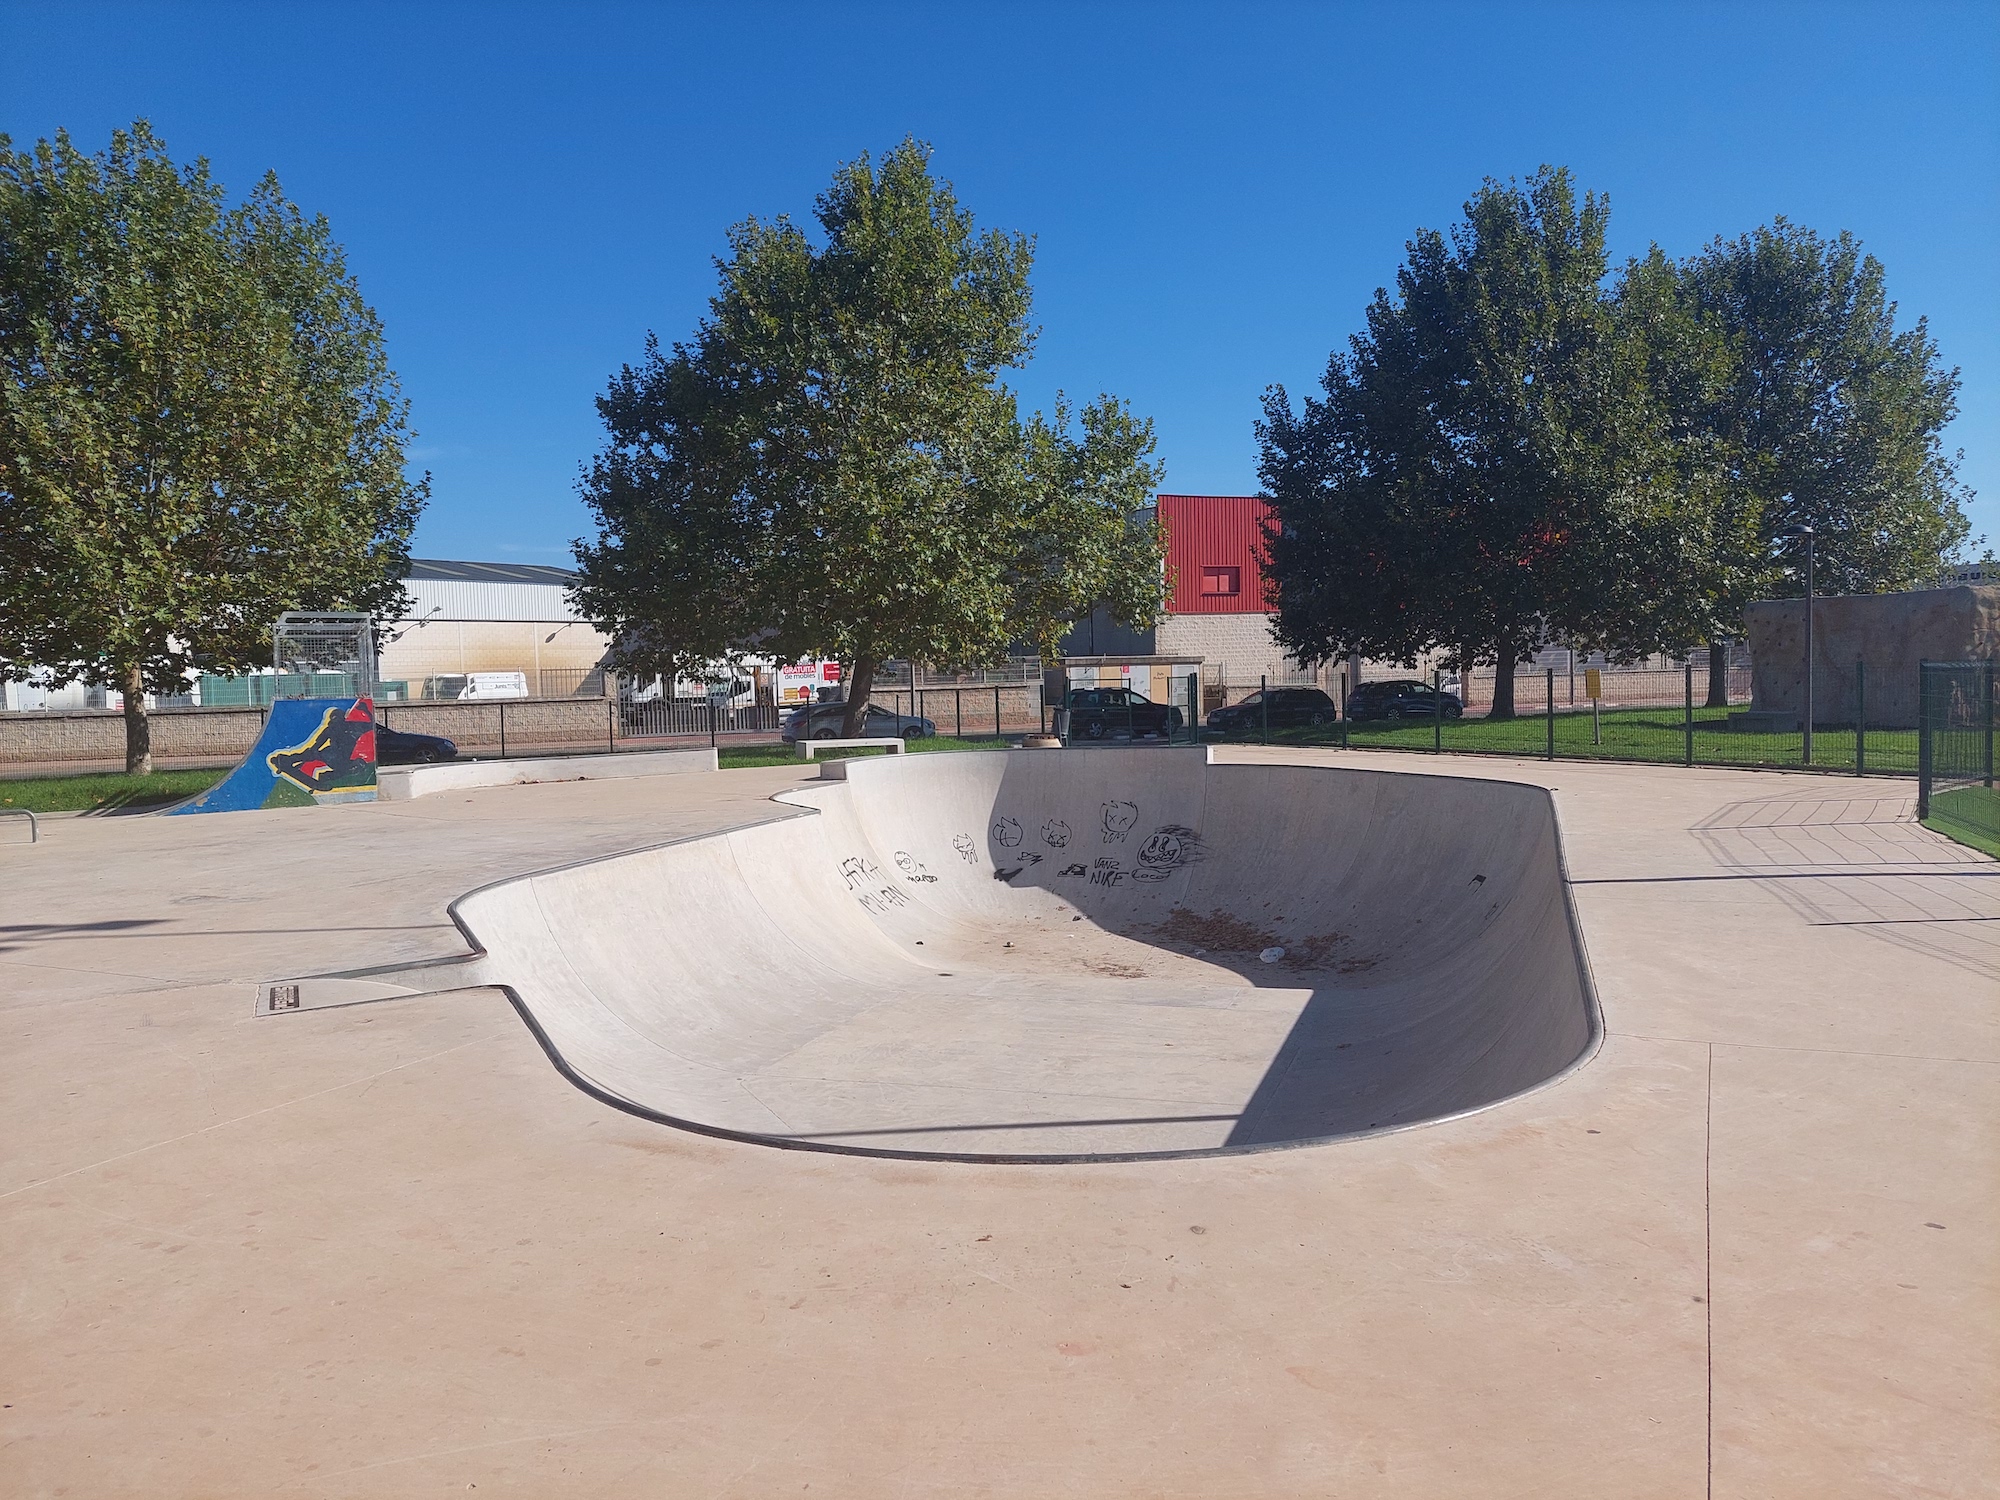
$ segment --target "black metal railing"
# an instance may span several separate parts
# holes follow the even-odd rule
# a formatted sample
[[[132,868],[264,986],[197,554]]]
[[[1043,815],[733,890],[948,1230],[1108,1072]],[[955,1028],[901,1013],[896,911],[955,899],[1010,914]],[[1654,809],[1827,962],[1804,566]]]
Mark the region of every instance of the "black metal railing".
[[[1917,817],[1940,831],[1993,852],[2000,852],[2000,798],[1994,787],[1995,737],[1995,665],[1993,661],[1924,662],[1920,669]]]

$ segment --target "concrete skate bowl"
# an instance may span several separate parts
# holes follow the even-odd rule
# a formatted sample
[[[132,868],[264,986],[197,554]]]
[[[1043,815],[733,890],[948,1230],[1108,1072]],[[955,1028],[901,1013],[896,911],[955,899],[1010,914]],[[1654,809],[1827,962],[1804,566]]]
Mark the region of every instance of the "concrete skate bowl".
[[[1070,1161],[1227,1153],[1317,1142],[1462,1115],[1543,1084],[1586,1059],[1599,1037],[1597,1010],[1568,898],[1554,808],[1544,789],[1509,783],[1313,767],[1208,764],[1203,752],[1119,749],[935,755],[832,765],[827,780],[783,795],[800,810],[754,826],[501,882],[462,898],[452,913],[478,948],[482,982],[502,984],[563,1073],[595,1096],[662,1123],[795,1148],[978,1161]]]

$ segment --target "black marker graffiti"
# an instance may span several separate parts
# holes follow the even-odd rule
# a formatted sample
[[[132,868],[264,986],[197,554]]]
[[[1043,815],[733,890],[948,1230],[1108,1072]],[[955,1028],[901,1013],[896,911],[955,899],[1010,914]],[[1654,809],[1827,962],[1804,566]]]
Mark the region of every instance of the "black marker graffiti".
[[[974,840],[968,835],[962,833],[952,836],[952,846],[964,861],[969,864],[977,864],[978,857]]]
[[[1058,872],[1058,877],[1078,877],[1085,876],[1088,872],[1087,867],[1080,863],[1071,863]]]
[[[1155,830],[1142,845],[1137,856],[1138,866],[1133,873],[1135,879],[1148,882],[1164,881],[1176,870],[1196,861],[1201,854],[1201,839],[1194,830],[1181,825],[1165,825]]]
[[[1052,818],[1042,826],[1041,834],[1045,843],[1052,849],[1064,849],[1069,845],[1072,831],[1066,822]]]
[[[995,820],[991,829],[992,840],[1001,847],[1010,849],[1018,847],[1023,842],[1023,829],[1017,821],[1011,818],[1003,817]]]
[[[1128,801],[1109,801],[1103,804],[1102,820],[1104,842],[1123,842],[1138,823],[1139,810],[1136,804]]]
[[[909,904],[908,896],[884,879],[879,868],[865,858],[856,856],[843,859],[838,868],[847,887],[864,909],[876,915]]]
[[[1115,887],[1123,883],[1128,873],[1116,858],[1100,858],[1095,861],[1089,877],[1090,884],[1098,886]]]
[[[925,867],[907,851],[895,851],[894,858],[905,879],[914,883],[935,883],[938,877],[929,873]]]

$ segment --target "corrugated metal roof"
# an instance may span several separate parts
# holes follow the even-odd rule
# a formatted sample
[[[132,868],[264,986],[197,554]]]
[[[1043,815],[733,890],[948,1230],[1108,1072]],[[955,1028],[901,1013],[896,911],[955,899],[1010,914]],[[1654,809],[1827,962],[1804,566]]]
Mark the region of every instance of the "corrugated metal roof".
[[[409,578],[415,581],[450,581],[568,586],[578,576],[573,570],[554,566],[426,559],[411,559]]]
[[[418,579],[412,578],[405,586],[413,604],[407,618],[419,620],[500,621],[567,621],[583,619],[569,604],[563,587],[550,584]]]
[[[1263,571],[1263,523],[1272,516],[1268,500],[1254,496],[1161,495],[1158,499],[1160,521],[1167,534],[1168,614],[1266,613],[1273,609]]]

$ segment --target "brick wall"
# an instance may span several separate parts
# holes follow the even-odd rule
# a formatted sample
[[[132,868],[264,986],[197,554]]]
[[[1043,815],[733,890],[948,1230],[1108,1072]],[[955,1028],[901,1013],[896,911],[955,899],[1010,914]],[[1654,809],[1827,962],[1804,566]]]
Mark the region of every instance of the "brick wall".
[[[442,736],[453,740],[461,750],[497,750],[501,742],[502,702],[505,709],[505,738],[509,751],[530,746],[606,748],[613,704],[601,698],[498,700],[487,702],[419,702],[378,704],[378,720],[401,732]]]
[[[1270,634],[1272,615],[1255,613],[1168,614],[1157,628],[1158,654],[1201,656],[1204,678],[1211,681],[1219,675],[1230,684],[1254,683],[1262,676],[1290,679],[1298,675]]]
[[[75,711],[0,713],[0,765],[36,762],[56,763],[124,760],[125,728],[121,711]],[[149,714],[155,760],[226,760],[239,758],[253,746],[263,727],[264,712],[259,708],[159,709]]]

